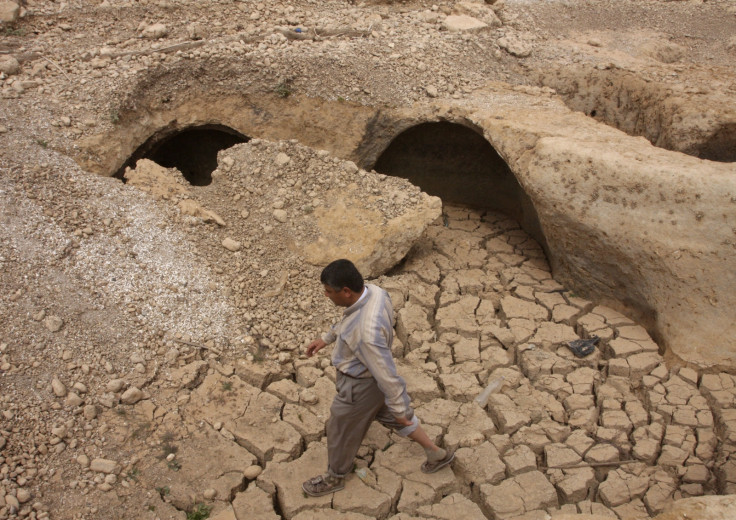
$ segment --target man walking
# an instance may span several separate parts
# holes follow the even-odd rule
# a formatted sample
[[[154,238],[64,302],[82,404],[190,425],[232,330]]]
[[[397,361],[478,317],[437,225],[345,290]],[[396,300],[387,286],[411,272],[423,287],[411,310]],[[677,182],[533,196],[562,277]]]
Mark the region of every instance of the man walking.
[[[411,407],[404,380],[398,375],[391,351],[393,336],[393,307],[387,292],[374,285],[364,283],[363,277],[352,262],[342,259],[333,262],[323,269],[320,279],[324,287],[325,294],[334,304],[345,308],[342,319],[319,339],[312,341],[305,350],[309,358],[330,343],[336,342],[332,355],[332,363],[336,368],[336,394],[331,407],[331,414],[326,426],[327,433],[328,465],[326,473],[312,478],[303,483],[302,488],[309,496],[321,496],[343,489],[345,476],[351,471],[355,456],[373,419],[418,443],[425,449],[427,459],[420,469],[426,473],[432,473],[449,464],[454,459],[454,453],[448,453],[434,444],[421,427]]]

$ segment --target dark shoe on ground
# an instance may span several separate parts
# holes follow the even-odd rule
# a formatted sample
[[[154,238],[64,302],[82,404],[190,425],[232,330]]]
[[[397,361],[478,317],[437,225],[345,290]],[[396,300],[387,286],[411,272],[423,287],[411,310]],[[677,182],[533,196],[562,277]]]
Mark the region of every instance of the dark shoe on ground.
[[[455,455],[453,451],[452,453],[447,453],[444,458],[436,461],[431,462],[428,460],[423,463],[420,470],[424,473],[433,473],[446,466],[451,463],[454,459]]]
[[[313,497],[317,497],[325,495],[344,489],[344,479],[335,477],[328,474],[324,474],[312,478],[304,482],[302,486],[304,492]]]

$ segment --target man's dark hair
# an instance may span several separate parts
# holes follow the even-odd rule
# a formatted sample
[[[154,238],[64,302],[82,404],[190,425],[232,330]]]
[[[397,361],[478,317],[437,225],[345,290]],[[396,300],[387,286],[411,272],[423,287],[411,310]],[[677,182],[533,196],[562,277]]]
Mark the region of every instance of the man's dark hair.
[[[335,290],[341,290],[344,286],[357,293],[363,291],[364,281],[361,274],[352,262],[346,259],[340,259],[334,261],[329,264],[322,270],[320,278],[321,283],[330,287]]]

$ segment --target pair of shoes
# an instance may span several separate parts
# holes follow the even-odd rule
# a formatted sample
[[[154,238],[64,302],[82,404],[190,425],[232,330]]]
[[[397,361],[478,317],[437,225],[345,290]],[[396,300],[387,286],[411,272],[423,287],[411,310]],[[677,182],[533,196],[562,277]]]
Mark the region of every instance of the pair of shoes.
[[[303,491],[310,496],[317,497],[332,493],[344,489],[344,478],[334,477],[328,474],[322,474],[305,481],[302,485]]]
[[[454,459],[455,454],[452,452],[446,454],[445,458],[437,461],[431,462],[428,460],[423,463],[420,470],[424,473],[433,473],[446,466],[451,463]]]

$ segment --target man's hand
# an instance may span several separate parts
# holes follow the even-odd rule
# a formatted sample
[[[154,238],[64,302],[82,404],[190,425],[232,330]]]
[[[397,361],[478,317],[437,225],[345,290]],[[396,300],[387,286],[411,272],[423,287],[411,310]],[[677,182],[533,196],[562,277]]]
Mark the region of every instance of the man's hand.
[[[320,350],[326,346],[326,343],[321,339],[316,339],[309,344],[306,349],[306,356],[311,357],[315,354]]]

